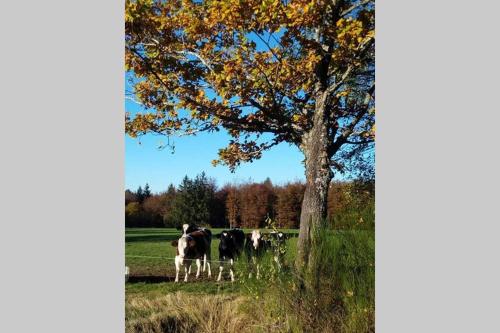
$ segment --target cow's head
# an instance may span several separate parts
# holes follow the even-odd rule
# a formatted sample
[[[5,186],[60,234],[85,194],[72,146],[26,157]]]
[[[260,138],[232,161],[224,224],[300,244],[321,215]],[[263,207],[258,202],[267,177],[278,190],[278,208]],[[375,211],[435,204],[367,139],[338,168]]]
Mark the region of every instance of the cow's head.
[[[252,246],[253,244],[254,249],[257,249],[259,245],[260,239],[261,241],[262,236],[260,232],[260,230],[253,230],[251,236]]]
[[[193,248],[195,245],[195,241],[191,236],[187,235],[183,235],[183,236],[178,239],[180,240],[175,241],[175,240],[171,242],[171,246],[177,247],[177,254],[179,257],[182,265],[182,263],[184,258],[187,254],[190,248]]]
[[[224,229],[221,233],[216,236],[216,237],[220,239],[220,245],[219,245],[221,249],[229,249],[233,247],[234,243],[234,236],[229,232],[225,230]]]

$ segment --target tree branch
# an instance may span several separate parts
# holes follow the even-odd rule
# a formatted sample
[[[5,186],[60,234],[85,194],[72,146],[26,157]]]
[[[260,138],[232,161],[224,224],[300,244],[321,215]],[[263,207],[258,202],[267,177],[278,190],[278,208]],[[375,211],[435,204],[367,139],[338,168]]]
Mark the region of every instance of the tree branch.
[[[359,122],[368,111],[370,101],[375,90],[375,84],[374,82],[367,92],[362,106],[355,116],[353,120],[344,130],[337,139],[333,142],[329,148],[329,154],[333,155],[348,139],[354,129]]]
[[[368,91],[363,102],[363,105],[358,112],[355,117],[351,124],[347,126],[346,131],[345,129],[341,136],[344,138],[344,143],[347,138],[352,132],[363,116],[368,110],[369,103],[375,90],[375,84],[373,84]]]
[[[346,70],[341,77],[341,79],[334,84],[329,86],[326,90],[326,94],[328,94],[328,95],[335,92],[345,81],[348,77],[354,68],[354,66],[350,64],[347,68]]]
[[[200,62],[208,68],[212,73],[213,74],[215,74],[215,72],[213,69],[213,68],[209,62],[202,57],[197,53],[192,51],[179,51],[178,53],[191,55],[195,57],[200,60]]]
[[[346,70],[342,75],[340,80],[331,85],[327,88],[326,93],[329,94],[334,93],[346,80],[351,74],[354,69],[354,65],[350,64],[349,64]],[[359,46],[357,51],[361,54],[366,50],[368,49],[368,48],[374,40],[374,38],[372,37],[366,40],[360,45]]]
[[[345,143],[348,144],[365,144],[372,143],[375,141],[373,140],[369,140],[355,141],[355,142],[353,141],[345,140]]]
[[[358,3],[353,5],[347,9],[343,11],[340,15],[340,17],[343,17],[347,15],[356,9],[365,5],[371,2],[373,2],[373,0],[364,0]]]
[[[281,58],[277,56],[275,52],[273,51],[268,42],[263,39],[258,32],[253,29],[252,32],[266,45],[268,49],[273,55],[276,59],[277,61],[281,63],[282,62]]]

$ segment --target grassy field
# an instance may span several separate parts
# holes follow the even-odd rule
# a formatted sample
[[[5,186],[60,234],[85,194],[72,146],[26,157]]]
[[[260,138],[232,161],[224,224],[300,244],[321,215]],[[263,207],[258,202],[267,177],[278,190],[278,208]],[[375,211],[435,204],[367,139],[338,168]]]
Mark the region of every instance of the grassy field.
[[[142,277],[143,281],[160,282],[170,281],[175,275],[175,268],[173,259],[176,253],[176,248],[171,245],[170,242],[179,238],[182,232],[172,228],[154,228],[148,229],[142,228],[127,228],[125,236],[126,247],[125,251],[126,255],[126,265],[129,266],[133,281],[140,281]],[[298,233],[298,229],[279,229],[293,237],[288,241],[289,247],[288,256],[287,260],[292,260],[295,254],[296,244]],[[212,255],[212,260],[218,260],[218,250],[219,240],[213,236],[211,253]],[[214,236],[224,229],[211,229]],[[251,232],[251,230],[242,229],[246,232]],[[162,257],[162,259],[156,257]]]
[[[320,249],[317,274],[320,278],[323,298],[301,293],[297,288],[297,282],[290,268],[295,256],[297,237],[291,237],[287,242],[287,251],[285,259],[285,270],[279,275],[268,274],[258,281],[248,279],[243,260],[236,264],[236,282],[230,283],[226,274],[224,282],[217,283],[218,263],[212,266],[212,280],[207,280],[205,272],[202,279],[195,280],[193,271],[189,282],[172,283],[175,273],[173,259],[176,249],[169,243],[180,236],[181,231],[173,229],[126,229],[126,263],[130,269],[131,278],[126,285],[126,332],[317,332],[318,321],[328,324],[323,332],[373,332],[374,323],[374,232],[365,230],[351,231],[332,231],[324,234],[324,247]],[[212,260],[218,260],[218,239],[214,237],[212,244]],[[298,230],[281,230],[294,236],[298,235]],[[318,311],[318,306],[328,309],[325,316]],[[223,229],[211,229],[214,235]]]
[[[201,274],[200,280],[193,279],[197,266],[193,265],[188,285],[182,281],[184,275],[182,271],[180,277],[182,283],[172,283],[175,277],[175,271],[174,258],[177,250],[169,243],[180,237],[181,231],[171,228],[126,228],[125,243],[126,264],[130,270],[130,279],[126,286],[126,294],[130,295],[136,293],[154,295],[169,293],[180,291],[208,294],[240,292],[241,284],[228,282],[228,269],[224,271],[225,280],[219,283],[215,281],[217,277],[219,266],[217,262],[212,262],[212,279],[207,279],[206,272]],[[295,257],[298,229],[279,229],[291,236],[288,242],[288,249],[285,260],[291,263]],[[218,260],[218,250],[219,240],[213,236],[212,245],[212,260]],[[224,229],[214,228],[210,230],[215,235]],[[236,263],[235,270],[242,266]],[[246,232],[251,232],[251,229],[242,229]]]

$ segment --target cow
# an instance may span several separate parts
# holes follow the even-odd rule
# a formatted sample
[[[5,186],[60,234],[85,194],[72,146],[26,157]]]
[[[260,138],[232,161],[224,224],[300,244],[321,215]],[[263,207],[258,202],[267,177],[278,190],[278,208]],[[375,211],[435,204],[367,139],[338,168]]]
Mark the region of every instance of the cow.
[[[234,274],[233,270],[234,260],[239,257],[243,249],[245,241],[245,236],[244,232],[240,229],[233,228],[235,229],[224,230],[219,234],[216,237],[220,239],[219,248],[219,273],[217,281],[220,281],[222,277],[222,273],[226,260],[229,260],[230,264],[230,273],[231,281],[234,281]]]
[[[187,224],[187,223],[182,225],[183,234],[181,235],[185,235],[194,231],[200,230],[204,230],[206,228],[198,227],[196,224],[192,223]],[[204,272],[205,272],[206,266],[204,261],[204,264],[202,270]],[[191,274],[191,266],[189,266],[189,269],[188,274]]]
[[[260,275],[260,269],[258,261],[266,252],[270,246],[270,241],[266,239],[260,231],[261,230],[253,230],[252,233],[246,234],[245,251],[247,255],[248,260],[251,265],[251,270],[249,274],[249,279],[252,275],[252,272],[255,268],[257,280]]]
[[[185,233],[177,240],[172,241],[171,245],[177,248],[177,251],[175,259],[176,275],[175,282],[178,282],[180,269],[182,265],[185,270],[185,274],[184,281],[187,282],[190,269],[193,259],[196,261],[197,268],[196,279],[200,276],[201,261],[203,258],[203,271],[205,271],[205,265],[208,269],[208,277],[211,278],[211,269],[210,265],[211,255],[211,243],[212,235],[210,230],[204,228],[189,233]]]

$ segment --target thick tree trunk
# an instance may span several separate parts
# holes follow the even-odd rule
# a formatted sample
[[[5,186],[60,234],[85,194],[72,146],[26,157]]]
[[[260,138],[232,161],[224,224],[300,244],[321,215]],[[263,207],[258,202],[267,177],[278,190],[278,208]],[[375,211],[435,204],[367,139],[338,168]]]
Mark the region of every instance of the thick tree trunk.
[[[301,146],[303,152],[305,156],[305,164],[306,186],[305,192],[303,200],[300,221],[300,227],[298,243],[298,252],[296,262],[296,266],[300,269],[307,268],[309,261],[309,257],[313,234],[313,227],[319,225],[322,219],[326,218],[328,188],[332,177],[332,173],[330,167],[330,157],[328,153],[329,140],[327,126],[325,118],[325,99],[321,98],[317,100],[313,127],[305,136]]]

